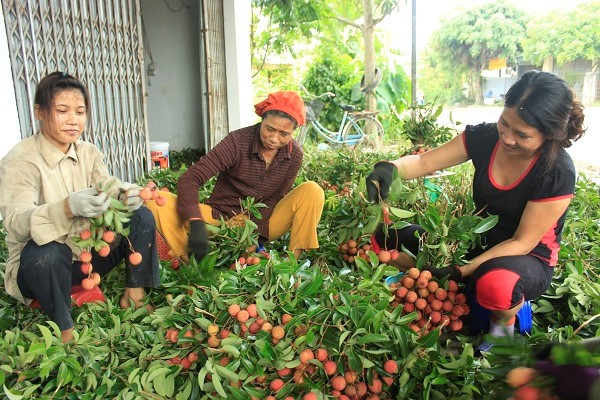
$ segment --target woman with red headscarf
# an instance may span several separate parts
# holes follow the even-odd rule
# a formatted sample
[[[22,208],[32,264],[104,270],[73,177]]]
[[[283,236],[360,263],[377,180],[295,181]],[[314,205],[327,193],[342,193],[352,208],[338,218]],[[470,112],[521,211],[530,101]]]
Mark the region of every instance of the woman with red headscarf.
[[[182,175],[178,183],[178,195],[176,200],[168,201],[164,207],[156,207],[154,202],[148,202],[157,222],[157,228],[171,248],[172,255],[186,260],[189,253],[198,261],[209,252],[206,224],[219,225],[221,216],[226,219],[241,213],[240,200],[250,197],[268,206],[260,209],[262,219],[256,221],[262,241],[271,241],[279,238],[289,231],[290,241],[288,249],[297,257],[306,249],[318,248],[317,229],[324,203],[324,192],[315,182],[305,182],[291,190],[302,163],[303,155],[302,147],[293,139],[294,130],[305,123],[305,107],[302,99],[297,93],[290,91],[281,91],[267,95],[267,99],[255,105],[255,113],[263,119],[260,123],[231,132],[220,142]],[[214,176],[218,178],[210,196],[204,204],[198,204],[198,192],[201,186]],[[166,192],[167,196],[176,196]]]

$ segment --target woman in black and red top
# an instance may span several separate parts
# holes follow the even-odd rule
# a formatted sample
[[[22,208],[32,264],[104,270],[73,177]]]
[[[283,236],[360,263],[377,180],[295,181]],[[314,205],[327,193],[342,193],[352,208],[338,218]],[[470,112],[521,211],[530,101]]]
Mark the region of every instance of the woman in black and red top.
[[[486,234],[486,250],[480,249],[465,265],[431,269],[437,278],[447,276],[458,281],[470,276],[470,284],[479,304],[492,312],[490,335],[495,336],[512,335],[516,314],[526,301],[542,295],[550,285],[557,257],[567,209],[574,193],[576,173],[572,160],[564,149],[583,135],[583,107],[563,80],[556,75],[545,72],[531,71],[524,74],[506,93],[504,109],[497,123],[467,126],[464,132],[440,147],[422,154],[403,157],[394,161],[379,161],[367,179],[367,187],[371,201],[387,197],[395,168],[402,179],[412,179],[471,160],[475,168],[473,183],[473,198],[477,209],[499,217],[497,225]],[[380,229],[375,234],[376,242],[387,247],[401,249],[403,245],[415,255],[418,250],[418,238],[414,236],[415,231],[423,232],[419,226],[412,226],[404,230],[391,230],[386,237]],[[413,267],[416,261],[406,253],[402,253],[399,259],[401,268]]]

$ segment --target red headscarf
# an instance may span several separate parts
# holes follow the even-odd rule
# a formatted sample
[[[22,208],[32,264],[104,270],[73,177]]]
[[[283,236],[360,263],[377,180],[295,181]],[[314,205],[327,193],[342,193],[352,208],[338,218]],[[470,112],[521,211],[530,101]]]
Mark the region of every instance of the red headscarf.
[[[255,105],[255,111],[258,116],[262,117],[265,112],[272,110],[278,110],[286,113],[293,117],[299,126],[304,125],[306,120],[306,113],[304,103],[301,97],[295,91],[279,91],[268,95],[267,99]]]

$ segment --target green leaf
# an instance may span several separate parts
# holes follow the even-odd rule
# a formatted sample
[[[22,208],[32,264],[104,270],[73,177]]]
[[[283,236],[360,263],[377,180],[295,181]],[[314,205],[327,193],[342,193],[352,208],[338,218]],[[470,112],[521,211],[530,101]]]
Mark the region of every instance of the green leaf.
[[[409,211],[401,209],[394,207],[389,207],[389,213],[400,219],[405,219],[410,218],[416,215],[416,213],[414,212]]]
[[[227,368],[220,365],[215,365],[215,369],[217,374],[230,381],[231,382],[236,383],[240,380],[239,379],[238,375]]]
[[[372,277],[371,279],[373,282],[377,282],[382,280],[383,276],[385,275],[388,270],[388,266],[386,264],[383,264],[379,265]]]
[[[41,333],[45,343],[45,348],[48,349],[52,344],[53,336],[51,332],[46,326],[37,324],[37,326]]]
[[[443,385],[448,383],[449,382],[448,378],[444,375],[440,375],[431,380],[431,384],[436,385]]]
[[[201,390],[205,391],[205,387],[204,387],[206,382],[206,380],[205,382],[206,376],[209,372],[207,367],[205,366],[199,371],[198,376],[198,384]]]
[[[462,357],[457,360],[450,362],[442,364],[441,363],[441,367],[442,367],[449,370],[457,369],[463,367],[467,365],[467,360],[463,357]]]
[[[371,368],[375,366],[375,364],[369,359],[365,357],[361,356],[359,357],[361,358],[363,367],[365,370]]]
[[[140,377],[139,372],[140,374],[140,368],[134,368],[129,374],[129,375],[127,378],[127,382],[132,383],[140,383]]]
[[[158,395],[168,398],[172,398],[175,388],[175,376],[171,374],[165,374],[156,376],[152,381],[155,390]]]
[[[9,400],[20,400],[24,398],[24,396],[16,394],[13,394],[4,384],[3,386],[4,390],[4,394],[8,397]]]
[[[339,338],[339,349],[343,349],[342,348],[347,338],[352,332],[348,330],[343,332],[342,333]]]
[[[88,391],[94,391],[96,388],[98,384],[96,375],[93,373],[88,373],[86,376],[86,385],[85,390]]]
[[[318,274],[311,282],[310,280],[308,284],[303,283],[298,289],[298,297],[307,297],[312,295],[318,292],[321,287],[323,283],[324,278],[322,274]]]
[[[367,233],[373,233],[381,221],[382,219],[381,213],[377,213],[377,214],[370,218],[363,228],[363,231]]]
[[[419,339],[419,345],[425,348],[430,348],[437,345],[439,340],[439,334],[437,330],[433,330],[424,336],[420,338]]]
[[[355,343],[358,344],[371,343],[386,342],[390,341],[390,339],[388,335],[382,334],[368,334],[359,338]]]
[[[170,370],[169,368],[165,367],[160,367],[162,368],[158,368],[149,373],[147,380],[149,381],[153,381],[157,376],[166,375]]]
[[[276,358],[276,354],[271,344],[268,342],[264,340],[256,340],[255,345],[259,348],[261,356],[271,361],[275,359]]]
[[[108,209],[103,215],[104,219],[104,222],[107,227],[112,227],[113,220],[115,220],[115,213],[112,209]]]
[[[28,351],[28,355],[41,355],[46,353],[46,351],[47,347],[46,347],[45,343],[32,343]]]
[[[350,367],[353,371],[362,371],[363,367],[362,360],[358,355],[354,349],[355,348],[350,348],[347,350],[348,362],[348,363]]]
[[[73,377],[73,374],[69,367],[64,363],[61,363],[58,370],[57,378],[60,383],[61,381],[61,385],[65,385],[71,381]]]
[[[76,373],[79,373],[83,371],[83,369],[80,364],[75,358],[71,357],[66,357],[63,362],[72,370]]]
[[[497,224],[498,220],[498,216],[496,215],[490,215],[479,223],[474,229],[473,232],[476,233],[483,233],[490,230],[491,229]]]
[[[188,380],[185,384],[183,390],[179,389],[181,390],[175,395],[175,399],[178,400],[186,400],[190,399],[192,391],[192,386],[191,381]]]
[[[225,392],[221,383],[220,376],[216,374],[212,374],[212,385],[213,383],[215,389],[221,397],[225,398],[228,396]]]
[[[240,354],[240,351],[235,347],[231,345],[224,345],[221,347],[221,351],[222,350],[230,355],[235,358],[239,358]]]

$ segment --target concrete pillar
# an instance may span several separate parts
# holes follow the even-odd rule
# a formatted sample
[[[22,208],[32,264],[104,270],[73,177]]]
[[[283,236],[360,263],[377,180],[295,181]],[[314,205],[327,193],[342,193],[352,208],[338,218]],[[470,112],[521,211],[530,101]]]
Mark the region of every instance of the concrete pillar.
[[[251,2],[247,0],[223,0],[224,27],[225,41],[225,54],[226,66],[229,131],[250,125],[256,122],[257,118],[253,111],[253,96],[250,46]]]

